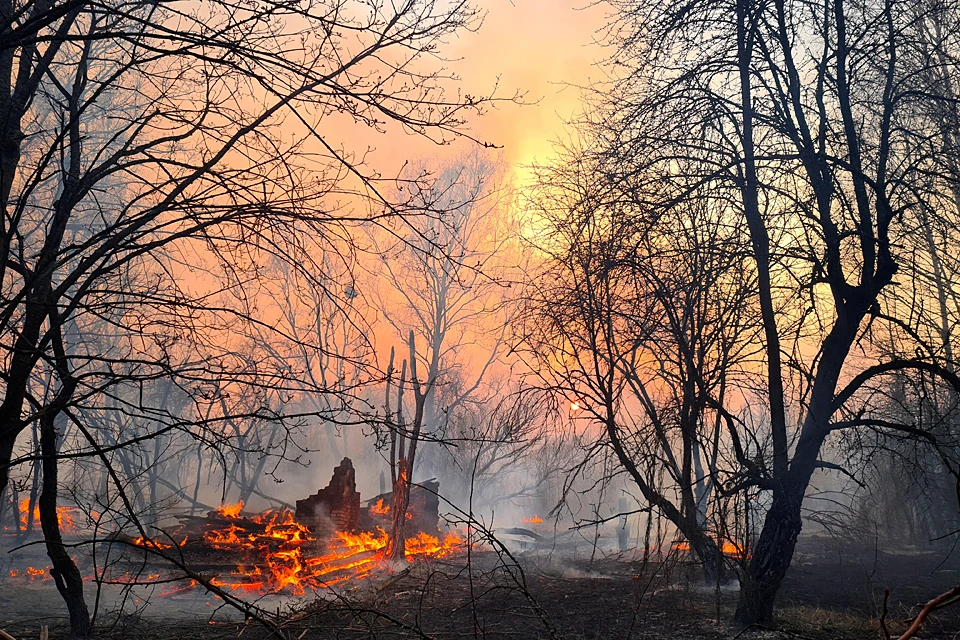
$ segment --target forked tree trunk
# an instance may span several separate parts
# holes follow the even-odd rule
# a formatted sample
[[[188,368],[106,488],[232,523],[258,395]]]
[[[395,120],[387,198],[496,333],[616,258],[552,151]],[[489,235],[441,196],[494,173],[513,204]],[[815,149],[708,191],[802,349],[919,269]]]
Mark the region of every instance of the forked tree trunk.
[[[57,588],[67,605],[70,619],[71,638],[89,638],[91,634],[91,622],[89,612],[84,598],[82,577],[78,568],[64,546],[57,516],[58,463],[57,458],[56,434],[53,415],[47,414],[41,420],[41,435],[40,439],[43,471],[43,486],[39,501],[40,520],[48,555],[52,564],[51,573]]]
[[[779,491],[775,491],[771,507],[765,516],[763,529],[753,548],[753,555],[741,580],[740,596],[735,618],[738,626],[765,625],[772,622],[776,596],[792,560],[797,540],[802,528],[802,505],[805,493],[817,464],[820,448],[823,440],[822,436],[806,439],[801,438],[798,443],[790,470]]]
[[[822,445],[830,430],[830,420],[835,408],[837,382],[864,313],[859,311],[839,319],[824,342],[824,354],[817,371],[810,397],[810,404],[787,472],[776,478],[771,506],[764,519],[764,525],[753,551],[753,556],[742,579],[739,604],[735,616],[736,621],[741,627],[772,622],[774,605],[777,593],[790,566],[798,537],[802,527],[802,504],[806,490],[817,467]]]
[[[406,518],[409,502],[410,482],[414,466],[416,462],[417,448],[423,422],[426,395],[417,374],[417,360],[414,331],[410,330],[408,340],[410,375],[408,380],[415,399],[415,409],[406,447],[404,433],[395,431],[391,437],[391,461],[396,463],[391,467],[396,470],[393,485],[392,524],[388,540],[385,557],[390,561],[403,561],[405,557],[405,538]],[[407,365],[406,361],[402,364],[397,396],[396,427],[402,428],[404,424],[403,415],[403,396]],[[386,405],[388,420],[391,414],[389,407],[390,377],[388,373],[388,382],[386,390]],[[389,370],[392,374],[394,354],[392,349]],[[429,378],[426,383],[428,390],[433,384],[435,379]]]

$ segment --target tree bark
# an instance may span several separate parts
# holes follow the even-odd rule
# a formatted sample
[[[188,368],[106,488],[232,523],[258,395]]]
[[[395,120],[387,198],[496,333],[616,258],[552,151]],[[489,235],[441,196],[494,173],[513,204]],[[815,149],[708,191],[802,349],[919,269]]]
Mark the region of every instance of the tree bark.
[[[51,572],[57,588],[68,607],[71,631],[71,638],[91,638],[91,622],[89,612],[84,598],[82,577],[77,566],[64,547],[57,515],[57,498],[58,482],[56,433],[53,414],[46,414],[41,420],[41,453],[43,457],[43,488],[39,501],[41,526],[44,534],[47,552],[52,564]]]
[[[401,458],[398,462],[398,469],[397,478],[393,486],[392,522],[386,555],[387,560],[400,562],[405,560],[406,520],[406,515],[409,503],[409,470],[406,458]]]
[[[739,603],[735,616],[736,623],[741,627],[772,622],[774,605],[777,593],[790,566],[797,540],[802,528],[802,504],[805,493],[817,464],[823,442],[830,430],[830,422],[837,396],[837,385],[842,368],[865,313],[862,306],[853,310],[848,306],[842,309],[836,323],[824,342],[823,356],[815,378],[809,406],[789,469],[784,475],[776,479],[778,489],[773,492],[771,507],[764,519],[764,525],[753,551],[753,556],[742,579]]]

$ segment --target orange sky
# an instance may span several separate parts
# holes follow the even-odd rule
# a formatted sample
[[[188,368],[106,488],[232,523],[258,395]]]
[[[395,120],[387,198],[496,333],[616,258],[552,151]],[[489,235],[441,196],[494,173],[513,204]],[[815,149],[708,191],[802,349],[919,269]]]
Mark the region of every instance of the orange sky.
[[[536,158],[542,160],[549,154],[552,141],[562,134],[563,122],[579,110],[580,93],[576,86],[563,86],[567,83],[583,85],[602,72],[592,64],[602,57],[602,49],[594,43],[604,22],[604,7],[588,6],[588,0],[484,0],[482,5],[488,12],[486,20],[478,33],[466,35],[456,49],[462,59],[460,72],[468,86],[482,87],[493,83],[499,74],[501,91],[506,95],[519,90],[527,93],[527,100],[539,102],[529,106],[505,105],[475,122],[475,128],[485,138],[504,146],[505,159],[512,164],[529,163]]]
[[[580,99],[579,90],[564,83],[585,85],[591,78],[599,78],[602,71],[592,65],[603,56],[602,48],[593,43],[605,21],[606,10],[601,6],[589,6],[590,0],[476,0],[476,5],[487,12],[485,21],[477,33],[464,32],[442,52],[452,60],[448,66],[462,78],[461,88],[464,92],[479,95],[487,94],[499,82],[499,96],[508,97],[517,92],[526,93],[526,101],[537,103],[523,106],[506,103],[471,121],[471,132],[481,139],[503,147],[504,160],[513,167],[549,158],[552,140],[563,137],[564,122],[578,111]],[[460,141],[448,148],[439,148],[412,136],[393,131],[370,140],[376,149],[371,163],[385,174],[409,160],[463,153],[469,148],[467,141]]]

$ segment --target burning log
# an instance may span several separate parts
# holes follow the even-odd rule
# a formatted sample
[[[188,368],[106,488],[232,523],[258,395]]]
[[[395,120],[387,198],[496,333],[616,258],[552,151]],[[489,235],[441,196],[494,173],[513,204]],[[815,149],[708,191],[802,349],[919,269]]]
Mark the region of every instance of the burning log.
[[[346,457],[335,470],[328,486],[305,499],[296,501],[296,514],[286,510],[271,510],[258,514],[244,514],[242,503],[223,506],[202,516],[183,516],[179,528],[155,538],[131,538],[119,533],[115,539],[122,539],[130,555],[134,546],[143,549],[143,558],[132,558],[132,567],[159,567],[171,553],[194,570],[210,574],[210,584],[233,591],[265,593],[285,592],[301,595],[308,589],[320,589],[350,579],[366,578],[378,565],[387,547],[393,494],[380,494],[361,510],[352,461]],[[454,532],[441,537],[439,529],[438,481],[431,480],[411,489],[404,554],[408,558],[446,558],[462,551],[464,541]],[[182,586],[165,595],[175,595],[183,591]]]
[[[338,531],[358,531],[360,524],[360,495],[356,488],[356,476],[352,461],[346,456],[339,466],[334,469],[333,477],[327,487],[320,490],[315,494],[303,500],[296,500],[295,520],[308,527],[320,537],[326,538]]]

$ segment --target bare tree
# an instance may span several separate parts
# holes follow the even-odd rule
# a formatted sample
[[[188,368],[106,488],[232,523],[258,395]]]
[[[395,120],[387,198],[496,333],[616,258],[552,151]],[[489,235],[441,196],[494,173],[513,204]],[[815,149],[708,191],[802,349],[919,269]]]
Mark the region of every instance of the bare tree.
[[[462,404],[448,416],[442,459],[450,469],[444,476],[452,488],[444,490],[445,500],[460,504],[471,495],[474,508],[498,509],[503,503],[542,498],[549,482],[559,473],[560,465],[547,464],[539,470],[535,463],[548,461],[560,443],[558,438],[551,437],[551,426],[556,404],[546,393],[511,380],[496,381],[490,380],[484,398]],[[451,394],[459,394],[455,381],[443,390],[453,386]]]
[[[393,378],[395,352],[391,350],[385,393],[386,426],[390,434],[390,458],[392,487],[391,528],[384,557],[393,562],[402,562],[405,557],[406,518],[412,481],[412,471],[416,462],[418,447],[422,439],[427,391],[435,381],[431,378],[422,381],[418,375],[415,333],[411,329],[408,339],[408,359],[403,360],[397,385],[396,410],[391,410],[390,400]],[[404,413],[404,393],[408,385],[413,396],[413,411],[408,423]]]
[[[3,33],[0,66],[10,80],[0,91],[0,343],[4,351],[0,430],[0,490],[7,486],[15,466],[42,456],[44,475],[40,514],[58,586],[69,604],[75,637],[90,633],[79,580],[50,520],[56,497],[56,461],[88,459],[102,465],[136,525],[135,507],[111,453],[176,431],[215,448],[229,445],[244,418],[282,425],[280,439],[287,442],[305,416],[270,400],[279,394],[340,392],[306,376],[290,383],[290,370],[269,359],[249,358],[241,342],[252,326],[268,330],[273,345],[297,341],[257,308],[261,266],[270,259],[283,262],[318,289],[349,307],[349,297],[325,280],[324,257],[348,254],[358,228],[393,220],[400,225],[423,209],[382,195],[393,190],[334,136],[344,122],[381,131],[386,124],[442,141],[456,135],[467,113],[479,111],[484,98],[445,96],[449,79],[436,53],[447,35],[476,24],[477,13],[466,3],[411,0],[390,4],[357,0],[239,5],[214,1],[178,6],[149,2],[125,4],[39,1],[0,4]],[[144,433],[132,434],[87,421],[89,411],[111,406],[118,415],[143,417]],[[185,398],[177,408],[145,390],[159,381]],[[66,440],[54,432],[65,420],[72,430]],[[368,198],[376,200],[378,215],[363,213]],[[22,436],[37,430],[40,452]],[[243,396],[263,399],[252,406],[232,401]]]
[[[304,412],[324,417],[322,425],[310,430],[309,446],[315,449],[324,448],[335,461],[349,454],[349,427],[363,421],[361,416],[373,408],[365,393],[366,385],[380,377],[374,366],[373,341],[367,337],[375,330],[360,311],[367,307],[355,281],[354,267],[356,250],[346,254],[323,257],[323,272],[315,276],[323,286],[304,278],[296,270],[278,261],[271,275],[275,285],[261,293],[261,302],[271,300],[280,318],[283,334],[289,338],[281,343],[271,339],[271,328],[252,327],[251,343],[285,368],[290,381],[304,380],[302,392],[286,399],[301,406]]]
[[[483,400],[486,378],[505,351],[508,320],[516,305],[509,304],[518,279],[515,272],[522,259],[498,170],[486,154],[476,151],[444,166],[435,176],[425,168],[409,170],[412,176],[423,176],[410,201],[419,202],[425,213],[401,237],[379,235],[371,237],[381,258],[377,275],[383,284],[377,293],[378,309],[387,321],[402,337],[412,330],[418,339],[420,366],[430,384],[425,389],[423,429],[425,439],[419,464],[428,466],[430,474],[443,467],[443,454],[430,443],[451,442],[446,433],[453,416],[467,404]]]
[[[708,521],[708,508],[730,463],[758,467],[760,450],[747,450],[735,439],[730,447],[730,405],[737,376],[746,377],[740,366],[750,352],[749,336],[754,333],[749,299],[755,283],[746,269],[738,232],[711,203],[690,201],[685,207],[664,211],[648,210],[629,185],[605,181],[604,158],[572,148],[559,166],[542,170],[534,206],[549,230],[540,250],[550,257],[532,292],[525,322],[525,339],[534,361],[531,366],[547,386],[566,397],[575,421],[587,424],[582,435],[588,458],[611,451],[649,504],[665,516],[687,538],[712,583],[723,569],[719,532],[726,529]],[[573,469],[578,473],[588,468],[583,461]]]
[[[916,128],[928,132],[928,138],[910,153],[928,155],[929,168],[910,175],[910,187],[923,195],[917,205],[917,232],[902,239],[902,253],[911,257],[903,262],[898,287],[883,291],[883,306],[898,309],[896,316],[909,320],[904,326],[893,324],[883,328],[888,337],[877,341],[877,349],[889,359],[915,350],[915,344],[923,343],[923,351],[934,355],[948,371],[955,373],[956,331],[960,299],[955,288],[960,264],[950,247],[955,245],[960,214],[960,175],[956,161],[958,126],[956,56],[952,51],[959,14],[956,4],[937,0],[915,4],[917,45],[903,52],[917,76],[916,90],[934,89],[926,100],[915,103],[910,114]],[[915,539],[933,539],[956,529],[955,506],[955,478],[942,459],[943,452],[956,451],[958,432],[957,395],[951,387],[943,388],[930,375],[907,372],[891,377],[887,412],[909,422],[913,417],[938,444],[937,451],[930,447],[928,439],[914,439],[852,438],[854,442],[861,443],[894,482],[886,483],[877,490],[886,507],[880,515],[900,512],[899,526],[891,522],[890,532],[907,527]]]
[[[778,589],[789,566],[802,524],[802,504],[814,470],[832,467],[820,454],[831,436],[847,429],[874,428],[886,433],[923,437],[921,425],[887,419],[870,402],[892,374],[913,370],[958,387],[941,347],[930,351],[916,333],[915,305],[893,304],[889,297],[911,275],[905,268],[913,257],[904,248],[921,239],[944,190],[924,190],[916,176],[937,176],[941,186],[954,181],[930,145],[943,139],[941,127],[917,114],[952,103],[941,78],[956,76],[957,19],[939,21],[942,31],[932,40],[925,33],[935,13],[954,10],[946,3],[867,2],[688,2],[670,5],[628,0],[615,3],[612,99],[600,98],[609,107],[593,128],[599,149],[623,159],[617,180],[629,178],[663,186],[656,208],[673,209],[693,199],[712,201],[733,226],[742,225],[755,279],[762,353],[756,364],[766,380],[752,405],[765,413],[760,434],[738,425],[743,440],[753,434],[770,438],[767,465],[742,468],[742,484],[768,491],[769,502],[743,578],[736,618],[741,625],[770,622]],[[909,336],[890,358],[884,358],[872,339],[885,324]]]

